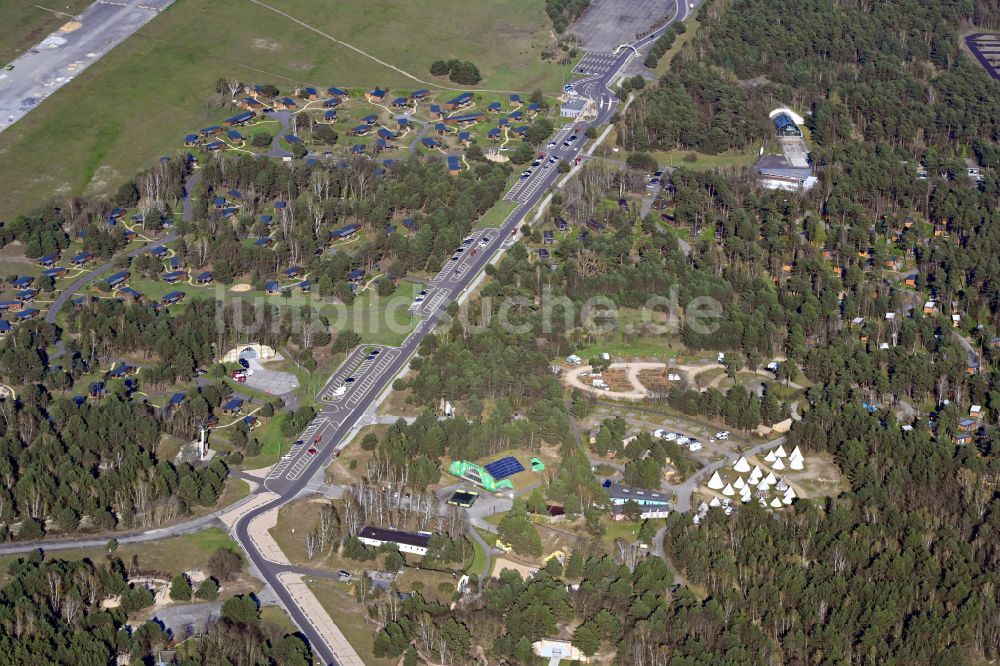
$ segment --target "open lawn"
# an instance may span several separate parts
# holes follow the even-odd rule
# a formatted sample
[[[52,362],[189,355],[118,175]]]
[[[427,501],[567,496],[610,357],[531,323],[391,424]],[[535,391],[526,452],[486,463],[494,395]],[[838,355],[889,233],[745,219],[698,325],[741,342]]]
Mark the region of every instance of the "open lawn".
[[[219,78],[273,83],[287,91],[299,84],[369,88],[378,85],[407,91],[424,86],[262,6],[241,0],[180,0],[32,112],[0,136],[0,161],[15,168],[0,169],[0,188],[7,193],[0,207],[0,216],[25,211],[53,196],[111,192],[121,181],[152,165],[157,156],[178,151],[183,134],[217,122],[229,114],[214,93]],[[284,0],[281,10],[336,38],[344,40],[427,81],[429,64],[436,59],[454,57],[474,60],[484,76],[480,87],[529,92],[538,86],[551,92],[562,83],[564,69],[540,61],[539,54],[548,37],[549,23],[540,0],[498,0],[488,3],[467,3],[456,0],[439,0],[432,4],[350,0],[331,4],[317,0]],[[9,2],[0,6],[0,25],[9,25],[1,20]],[[439,85],[457,87],[443,79]]]
[[[661,167],[685,168],[692,171],[705,171],[717,168],[732,167],[743,167],[751,165],[756,159],[758,155],[756,151],[737,152],[729,151],[714,155],[698,153],[694,151],[673,150],[671,151],[652,151],[651,153]],[[691,156],[695,157],[693,162]]]
[[[77,14],[91,4],[91,0],[63,0],[54,4],[55,12],[27,0],[4,0],[0,5],[0,65],[5,65],[28,49],[34,46],[46,36],[72,20],[72,16]]]
[[[388,666],[397,662],[393,659],[375,658],[373,651],[374,627],[365,621],[365,607],[356,601],[352,594],[350,585],[325,579],[305,578],[307,585],[356,651],[364,663],[379,666]]]

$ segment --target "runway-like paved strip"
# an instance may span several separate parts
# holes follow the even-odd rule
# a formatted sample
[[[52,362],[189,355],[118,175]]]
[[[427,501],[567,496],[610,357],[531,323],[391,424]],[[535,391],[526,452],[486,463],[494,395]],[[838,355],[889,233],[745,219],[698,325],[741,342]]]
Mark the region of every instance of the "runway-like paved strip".
[[[0,71],[0,131],[4,130],[36,107],[51,94],[71,81],[90,65],[133,34],[171,4],[173,0],[102,0],[97,2],[13,62],[14,68],[9,71]]]

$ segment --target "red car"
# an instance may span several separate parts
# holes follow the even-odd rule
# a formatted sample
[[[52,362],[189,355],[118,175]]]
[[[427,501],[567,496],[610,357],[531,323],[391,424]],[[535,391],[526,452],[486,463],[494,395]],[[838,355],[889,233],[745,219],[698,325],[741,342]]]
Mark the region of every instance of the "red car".
[[[308,454],[313,455],[317,453],[317,449],[313,447],[310,447],[307,452]]]
[[[335,449],[334,456],[335,458],[340,456],[342,450],[338,449],[336,451]]]

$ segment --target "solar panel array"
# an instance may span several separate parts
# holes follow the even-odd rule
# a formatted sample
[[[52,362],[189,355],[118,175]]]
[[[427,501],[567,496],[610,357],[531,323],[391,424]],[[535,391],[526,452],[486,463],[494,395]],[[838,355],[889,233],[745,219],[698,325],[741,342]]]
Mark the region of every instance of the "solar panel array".
[[[508,456],[483,466],[486,470],[497,481],[501,480],[520,472],[525,471],[523,466],[514,456]]]

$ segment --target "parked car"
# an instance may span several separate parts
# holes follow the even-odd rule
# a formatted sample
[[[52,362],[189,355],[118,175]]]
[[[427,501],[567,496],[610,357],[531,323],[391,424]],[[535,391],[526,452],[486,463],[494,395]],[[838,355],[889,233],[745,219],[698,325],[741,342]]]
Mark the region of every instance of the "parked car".
[[[244,358],[239,358],[238,361],[239,365],[248,370],[250,366],[248,360]]]

